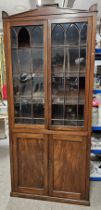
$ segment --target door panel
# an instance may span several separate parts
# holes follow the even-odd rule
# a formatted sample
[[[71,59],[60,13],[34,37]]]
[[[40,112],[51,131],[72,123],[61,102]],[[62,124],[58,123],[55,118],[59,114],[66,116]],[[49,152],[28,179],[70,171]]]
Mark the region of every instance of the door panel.
[[[49,55],[50,85],[49,90],[50,99],[49,110],[49,127],[51,128],[63,130],[70,129],[80,130],[87,129],[87,118],[86,118],[88,106],[88,96],[87,91],[88,93],[89,75],[89,70],[88,66],[90,65],[88,58],[90,46],[90,43],[88,42],[88,38],[91,34],[90,19],[80,20],[78,17],[75,21],[63,19],[53,20],[49,20],[49,41],[50,39],[49,45],[49,49],[51,49]]]
[[[10,34],[11,44],[12,67],[12,73],[11,71],[13,84],[12,83],[13,88],[12,99],[14,103],[13,112],[13,122],[19,126],[19,124],[25,125],[26,124],[30,124],[35,126],[40,125],[40,127],[44,127],[46,123],[46,114],[47,106],[46,102],[47,96],[47,88],[45,88],[47,83],[47,79],[45,75],[47,70],[47,55],[46,57],[47,46],[46,42],[47,32],[46,30],[47,24],[45,21],[36,21],[33,25],[29,21],[28,25],[23,26],[23,22],[18,26],[11,26]]]
[[[86,152],[86,141],[85,137],[76,136],[60,135],[51,135],[50,138],[50,165],[50,190],[50,194],[51,196],[55,196],[69,198],[76,199],[80,199],[85,197],[85,176]]]
[[[19,133],[21,134],[14,134],[13,137],[14,158],[14,165],[15,177],[14,175],[16,186],[16,190],[19,189],[19,192],[30,192],[38,194],[46,194],[47,190],[48,182],[47,178],[48,176],[48,139],[46,135],[38,134],[23,134]]]

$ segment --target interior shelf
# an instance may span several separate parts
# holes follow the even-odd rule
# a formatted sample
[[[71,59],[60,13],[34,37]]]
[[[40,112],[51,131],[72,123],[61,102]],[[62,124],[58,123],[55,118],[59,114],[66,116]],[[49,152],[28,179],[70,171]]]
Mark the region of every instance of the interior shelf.
[[[24,49],[23,50],[27,49],[36,48],[43,48],[45,46],[41,45],[31,45],[33,46],[28,46],[20,47],[16,47],[12,46],[12,49],[18,50],[22,49],[20,50]]]
[[[73,44],[52,44],[52,47],[56,48],[54,47],[59,48],[63,47],[72,48],[76,48],[77,50],[78,47],[82,48],[86,48],[88,46],[85,44],[80,44],[80,46],[77,42],[77,44],[75,43]]]

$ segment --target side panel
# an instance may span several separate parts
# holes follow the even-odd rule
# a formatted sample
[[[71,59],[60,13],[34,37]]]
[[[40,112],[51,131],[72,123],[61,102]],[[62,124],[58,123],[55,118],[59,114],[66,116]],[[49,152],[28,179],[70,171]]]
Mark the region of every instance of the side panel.
[[[86,170],[86,139],[85,137],[75,136],[69,136],[64,134],[63,136],[58,134],[59,135],[51,135],[50,138],[50,195],[53,196],[62,197],[70,199],[85,199]]]
[[[14,168],[14,175],[15,191],[26,193],[39,194],[39,195],[43,194],[47,194],[47,190],[48,185],[47,181],[48,175],[48,139],[46,135],[38,134],[25,134],[19,133],[17,134],[13,134],[13,148]]]

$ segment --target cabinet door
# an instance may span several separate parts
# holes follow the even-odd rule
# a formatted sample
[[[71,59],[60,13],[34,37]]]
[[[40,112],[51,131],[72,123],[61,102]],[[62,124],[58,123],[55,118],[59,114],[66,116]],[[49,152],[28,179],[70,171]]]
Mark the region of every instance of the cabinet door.
[[[46,47],[47,43],[46,34],[46,22],[42,21],[38,21],[33,23],[33,25],[32,26],[29,22],[28,25],[21,25],[24,23],[19,23],[19,26],[12,26],[11,29],[11,37],[12,69],[13,91],[13,95],[11,99],[13,100],[14,104],[14,111],[12,106],[13,118],[13,120],[15,124],[22,124],[39,125],[40,125],[41,128],[45,123],[45,119],[46,109],[45,101],[47,97],[47,93],[46,92],[47,88],[45,88],[46,84],[46,67],[47,63],[46,58],[47,58],[46,53]]]
[[[48,140],[46,135],[38,134],[24,134],[20,133],[18,134],[14,134],[13,137],[13,145],[14,171],[14,190],[19,192],[37,194],[41,195],[42,194],[47,194],[48,182],[47,184],[48,172],[47,166],[48,162]]]
[[[56,197],[71,199],[85,199],[86,195],[85,196],[86,177],[86,141],[85,137],[76,136],[72,136],[60,134],[61,135],[51,135],[50,138],[50,152],[49,156],[50,170],[49,174],[50,176],[49,182],[50,182],[49,188],[49,192],[51,196]]]
[[[50,51],[49,58],[50,82],[49,95],[50,93],[49,116],[49,123],[51,127],[62,129],[73,129],[77,130],[87,129],[88,117],[88,96],[89,88],[88,84],[89,84],[90,61],[89,57],[91,29],[90,20],[86,19],[82,20],[82,22],[79,18],[76,20],[71,20],[67,18],[67,20],[58,20],[50,21],[49,24],[50,31],[49,36],[50,43],[49,44]]]

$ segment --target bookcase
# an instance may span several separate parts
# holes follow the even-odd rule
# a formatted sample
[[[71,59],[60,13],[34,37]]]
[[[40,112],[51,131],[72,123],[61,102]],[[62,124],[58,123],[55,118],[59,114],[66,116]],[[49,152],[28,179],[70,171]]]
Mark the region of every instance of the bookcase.
[[[23,197],[73,203],[89,205],[89,181],[90,149],[91,125],[91,115],[92,99],[93,79],[94,57],[96,25],[96,5],[91,6],[88,11],[63,8],[53,5],[40,7],[30,11],[10,16],[5,12],[3,12],[4,34],[6,62],[8,89],[9,113],[10,149],[11,171],[11,196]]]

